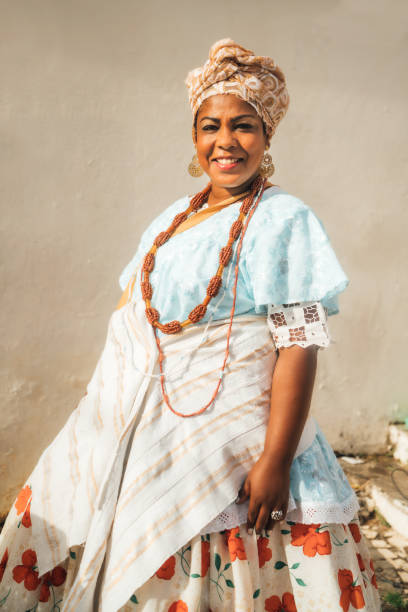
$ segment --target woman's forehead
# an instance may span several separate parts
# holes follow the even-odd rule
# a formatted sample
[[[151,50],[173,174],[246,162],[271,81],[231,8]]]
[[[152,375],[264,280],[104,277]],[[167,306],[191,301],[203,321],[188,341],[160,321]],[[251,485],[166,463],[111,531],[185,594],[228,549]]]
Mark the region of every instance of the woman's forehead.
[[[233,94],[218,94],[206,98],[200,107],[197,116],[202,116],[203,114],[215,117],[219,115],[229,114],[234,115],[248,114],[258,118],[258,114],[252,105],[237,96]]]

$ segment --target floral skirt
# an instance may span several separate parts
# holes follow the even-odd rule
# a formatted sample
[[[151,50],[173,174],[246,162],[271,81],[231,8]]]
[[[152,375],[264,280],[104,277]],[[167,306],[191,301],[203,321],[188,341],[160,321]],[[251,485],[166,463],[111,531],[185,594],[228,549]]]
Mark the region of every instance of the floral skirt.
[[[276,525],[268,537],[265,533],[248,535],[244,525],[220,532],[195,537],[168,559],[146,583],[134,593],[129,602],[121,608],[121,612],[153,611],[174,612],[219,612],[224,611],[315,612],[361,610],[373,612],[381,609],[373,565],[357,519],[347,525],[334,524],[308,525],[283,521]]]
[[[266,533],[248,535],[245,525],[203,536],[197,535],[167,559],[147,581],[135,591],[119,612],[220,612],[225,611],[316,612],[360,610],[374,612],[381,610],[373,565],[357,517],[350,524],[303,524],[284,521],[278,522],[267,537]],[[35,549],[31,532],[30,505],[26,503],[31,492],[27,486],[20,494],[10,513],[0,540],[0,609],[12,612],[63,612],[65,599],[78,571],[83,549],[80,545],[72,548],[68,559],[43,576],[39,576]],[[94,610],[100,609],[96,600]]]

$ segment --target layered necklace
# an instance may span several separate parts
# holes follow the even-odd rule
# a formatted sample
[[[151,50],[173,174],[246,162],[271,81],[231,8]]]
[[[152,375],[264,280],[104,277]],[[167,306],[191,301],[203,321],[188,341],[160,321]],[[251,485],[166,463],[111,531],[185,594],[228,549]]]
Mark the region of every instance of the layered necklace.
[[[175,320],[165,323],[160,322],[160,314],[151,304],[153,289],[149,279],[150,274],[154,268],[156,251],[169,240],[179,226],[192,214],[197,213],[207,201],[211,190],[211,183],[193,197],[189,205],[184,211],[177,214],[168,228],[156,236],[150,249],[144,257],[141,273],[141,294],[146,306],[145,312],[148,322],[152,325],[159,353],[159,361],[161,388],[164,402],[174,414],[183,417],[195,416],[202,413],[214,402],[221,384],[228,356],[232,323],[235,310],[239,259],[243,240],[248,224],[260,201],[264,192],[267,180],[258,175],[251,185],[249,193],[242,202],[237,219],[232,223],[227,244],[221,248],[219,255],[219,266],[214,276],[210,279],[205,296],[201,303],[194,307],[186,319],[182,322]],[[233,302],[231,310],[224,361],[221,368],[219,381],[209,402],[196,412],[185,414],[177,411],[171,406],[165,385],[165,377],[163,367],[164,355],[157,332],[158,329],[167,335],[182,332],[185,327],[198,322],[205,316],[208,304],[218,293],[222,284],[222,278],[224,269],[228,264],[233,254],[233,245],[239,237],[235,267],[235,275],[233,291]],[[231,199],[231,203],[243,197],[246,194],[241,194]]]

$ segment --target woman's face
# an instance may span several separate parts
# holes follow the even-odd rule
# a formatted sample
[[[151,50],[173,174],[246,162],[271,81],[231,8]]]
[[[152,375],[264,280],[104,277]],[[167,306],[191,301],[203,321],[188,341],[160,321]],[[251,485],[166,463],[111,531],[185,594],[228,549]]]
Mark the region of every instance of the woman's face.
[[[257,176],[264,152],[269,144],[264,132],[262,120],[253,107],[243,100],[232,94],[213,95],[205,100],[198,111],[196,126],[196,142],[197,154],[200,165],[210,178],[213,186],[220,187],[225,189],[244,186],[249,183]]]

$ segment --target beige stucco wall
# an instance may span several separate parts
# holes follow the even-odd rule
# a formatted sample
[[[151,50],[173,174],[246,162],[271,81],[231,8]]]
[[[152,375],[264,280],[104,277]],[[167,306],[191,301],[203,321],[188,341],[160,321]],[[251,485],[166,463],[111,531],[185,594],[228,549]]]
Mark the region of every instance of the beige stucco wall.
[[[405,0],[270,0],[198,3],[183,1],[41,0],[2,2],[1,45],[2,76],[1,81],[2,288],[1,331],[2,343],[0,425],[0,513],[5,512],[17,489],[83,395],[105,341],[108,319],[120,296],[117,276],[133,254],[144,225],[178,196],[198,190],[205,181],[191,179],[185,170],[191,157],[190,116],[183,80],[188,70],[204,61],[211,43],[227,35],[262,54],[272,55],[286,72],[292,105],[270,148],[277,168],[274,181],[309,204],[323,221],[351,284],[340,299],[341,314],[329,320],[335,343],[321,355],[313,409],[331,442],[339,451],[379,451],[384,448],[386,424],[399,413],[408,416],[405,307],[408,299],[406,282],[407,156],[406,78],[408,5]]]

